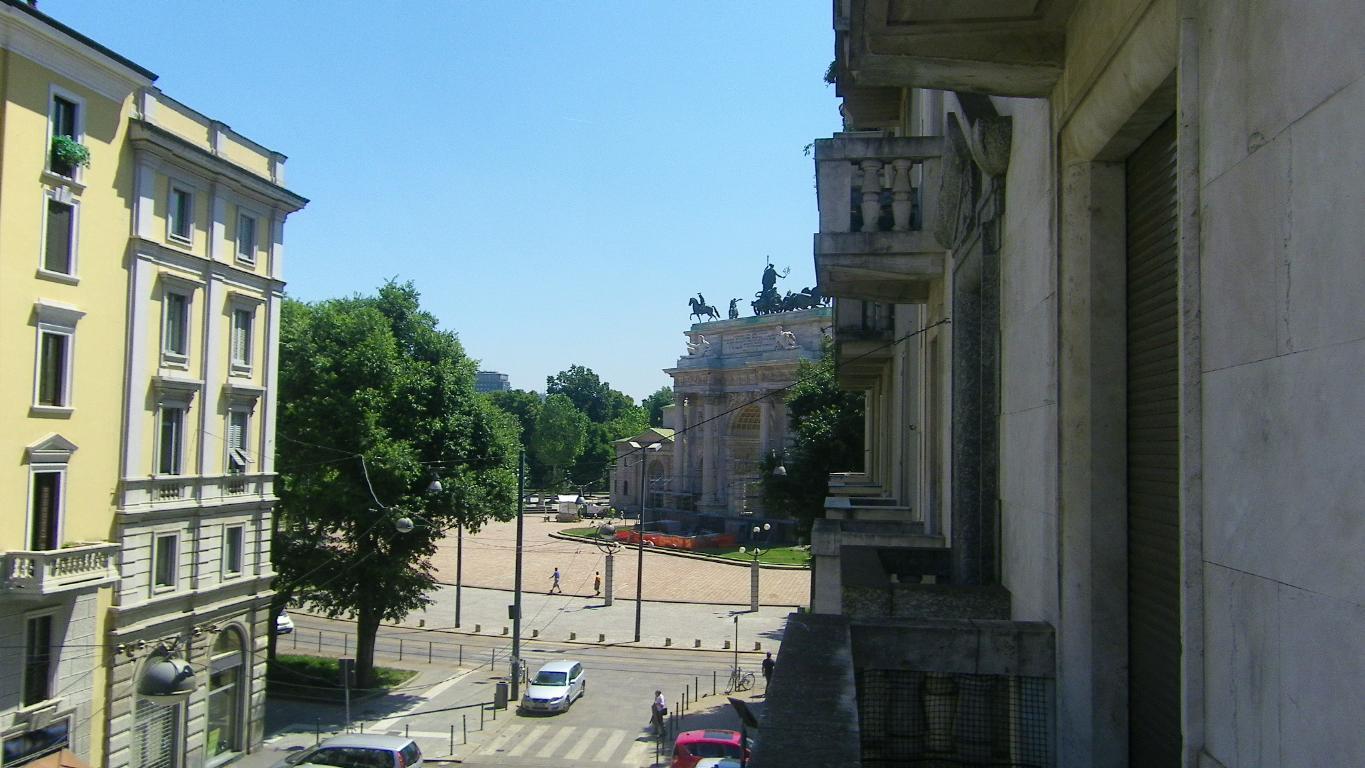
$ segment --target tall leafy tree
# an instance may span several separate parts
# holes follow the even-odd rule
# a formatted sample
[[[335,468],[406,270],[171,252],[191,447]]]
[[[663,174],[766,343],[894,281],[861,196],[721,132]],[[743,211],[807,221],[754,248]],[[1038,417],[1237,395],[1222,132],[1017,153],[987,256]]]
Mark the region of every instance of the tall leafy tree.
[[[538,460],[550,468],[549,478],[551,489],[557,489],[562,479],[561,470],[574,462],[583,451],[589,420],[566,395],[553,394],[546,398],[538,417],[533,438],[530,446]]]
[[[663,409],[667,406],[673,404],[674,396],[671,387],[665,386],[657,390],[642,401],[641,406],[646,413],[649,426],[663,426]]]
[[[766,457],[762,468],[763,500],[768,514],[788,514],[798,519],[798,530],[807,537],[814,519],[823,517],[830,472],[861,471],[864,452],[864,394],[842,391],[838,386],[832,341],[826,340],[822,357],[816,362],[802,361],[798,369],[795,382],[786,399],[791,434],[795,439],[782,460],[787,470],[786,477],[773,476],[772,471],[778,461],[773,457]]]
[[[519,440],[526,451],[528,480],[534,488],[539,484],[546,482],[549,472],[547,467],[539,461],[537,453],[530,448],[534,439],[535,427],[543,405],[542,397],[534,391],[518,390],[508,390],[485,393],[493,405],[515,418],[519,428]]]
[[[546,395],[563,394],[594,423],[602,424],[617,418],[636,406],[629,396],[613,389],[588,367],[572,364],[569,369],[547,378]]]
[[[282,314],[279,395],[279,495],[273,553],[277,609],[293,596],[306,601],[329,616],[354,618],[357,623],[356,667],[360,686],[372,684],[374,641],[381,621],[399,621],[411,611],[429,604],[435,584],[431,559],[439,539],[459,520],[473,530],[489,519],[510,519],[516,507],[517,422],[474,393],[475,367],[453,333],[438,329],[435,317],[421,310],[414,285],[388,283],[377,294],[308,304],[287,300]],[[401,533],[397,521],[404,517],[416,523],[412,531]],[[441,479],[441,493],[427,491],[433,478]]]

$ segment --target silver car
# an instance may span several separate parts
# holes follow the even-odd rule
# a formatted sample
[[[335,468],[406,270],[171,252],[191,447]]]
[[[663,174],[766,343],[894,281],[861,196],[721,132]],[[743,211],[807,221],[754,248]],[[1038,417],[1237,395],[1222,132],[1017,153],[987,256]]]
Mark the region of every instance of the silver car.
[[[346,734],[330,738],[313,747],[294,753],[277,764],[274,768],[300,768],[304,766],[330,766],[334,768],[412,768],[423,765],[421,750],[413,740],[404,737],[373,734]]]
[[[586,688],[586,679],[582,664],[576,661],[565,660],[550,662],[542,667],[530,681],[520,703],[520,710],[524,712],[558,712],[567,711],[575,699],[584,695]]]

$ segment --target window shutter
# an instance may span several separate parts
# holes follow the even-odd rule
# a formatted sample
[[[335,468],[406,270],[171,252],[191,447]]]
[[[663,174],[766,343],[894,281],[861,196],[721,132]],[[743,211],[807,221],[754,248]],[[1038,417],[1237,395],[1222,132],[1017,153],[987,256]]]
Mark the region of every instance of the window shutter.
[[[48,200],[48,208],[46,242],[44,257],[44,270],[70,275],[71,269],[71,255],[74,214],[74,208],[70,205],[54,200]]]

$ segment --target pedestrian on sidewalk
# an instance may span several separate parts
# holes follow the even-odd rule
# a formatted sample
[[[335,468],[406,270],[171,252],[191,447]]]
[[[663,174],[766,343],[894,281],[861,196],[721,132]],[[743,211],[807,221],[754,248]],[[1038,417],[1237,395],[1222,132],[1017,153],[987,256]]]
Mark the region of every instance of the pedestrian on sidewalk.
[[[594,596],[600,596],[601,590],[601,579],[600,572],[595,572],[594,581]]]
[[[560,584],[560,572],[557,566],[554,570],[552,577],[552,584],[551,588],[547,594],[552,594],[557,593],[562,594],[562,590]]]
[[[767,652],[765,658],[762,662],[762,672],[765,682],[765,692],[770,682],[775,666],[775,662],[772,656],[771,652]]]
[[[667,713],[667,705],[661,690],[656,690],[654,699],[651,705],[651,725],[656,735],[661,735],[663,730],[663,719]]]

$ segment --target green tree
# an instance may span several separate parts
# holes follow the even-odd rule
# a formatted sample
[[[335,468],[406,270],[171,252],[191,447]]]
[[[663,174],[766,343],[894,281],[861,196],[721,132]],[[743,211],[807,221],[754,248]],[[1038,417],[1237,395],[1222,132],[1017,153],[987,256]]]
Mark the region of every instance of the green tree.
[[[674,396],[672,388],[665,385],[650,395],[641,402],[641,406],[646,412],[649,426],[663,426],[663,407],[673,404]]]
[[[617,418],[636,407],[630,397],[612,388],[590,369],[580,365],[571,365],[569,369],[547,378],[547,395],[561,394],[569,398],[578,409],[593,423],[602,424]]]
[[[519,440],[526,452],[527,466],[527,476],[530,487],[538,487],[537,484],[545,482],[548,475],[548,468],[538,460],[536,453],[531,449],[536,423],[543,405],[541,396],[534,391],[518,390],[487,392],[486,396],[493,405],[516,419],[519,429]]]
[[[785,478],[771,474],[779,459],[766,456],[762,468],[762,492],[765,509],[771,514],[789,514],[798,520],[798,532],[807,537],[813,520],[824,516],[824,501],[828,494],[828,479],[831,472],[861,471],[864,445],[864,394],[841,391],[838,386],[832,342],[827,340],[821,357],[817,362],[801,361],[795,382],[786,399],[791,434],[795,440],[781,460],[787,471]]]
[[[561,469],[571,465],[583,451],[589,420],[573,403],[568,397],[562,394],[554,394],[547,397],[541,409],[530,446],[539,461],[549,468],[549,489],[558,490],[562,479]]]
[[[357,623],[356,667],[360,687],[371,685],[375,637],[381,621],[397,621],[429,603],[434,581],[431,561],[438,540],[459,518],[474,531],[486,520],[511,518],[516,504],[517,423],[474,392],[475,369],[454,334],[437,328],[436,318],[420,309],[418,291],[410,284],[388,283],[375,295],[308,303],[286,301],[282,315],[279,393],[279,495],[272,557],[277,576],[275,610],[296,596],[332,617],[353,617]],[[412,532],[400,533],[396,523],[401,516],[417,522]],[[439,495],[426,491],[435,476],[445,488]]]

